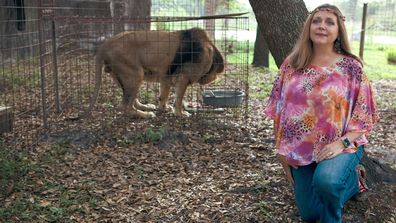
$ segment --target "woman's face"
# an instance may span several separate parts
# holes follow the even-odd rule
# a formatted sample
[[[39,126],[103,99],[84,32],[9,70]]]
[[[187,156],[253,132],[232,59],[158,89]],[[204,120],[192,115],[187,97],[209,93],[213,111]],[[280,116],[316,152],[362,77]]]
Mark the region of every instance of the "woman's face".
[[[315,46],[326,46],[333,47],[334,42],[338,36],[339,30],[339,28],[337,22],[337,18],[335,14],[331,12],[324,10],[326,11],[319,11],[314,14],[311,25],[310,26],[310,38]]]

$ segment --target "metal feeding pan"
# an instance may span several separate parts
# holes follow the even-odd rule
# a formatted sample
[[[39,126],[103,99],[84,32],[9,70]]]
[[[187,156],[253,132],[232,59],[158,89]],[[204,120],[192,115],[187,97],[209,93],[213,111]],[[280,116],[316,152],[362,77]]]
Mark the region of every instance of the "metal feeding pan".
[[[242,102],[242,100],[245,95],[245,93],[241,91],[237,90],[204,90],[202,94],[203,100],[204,105],[209,105],[215,107],[235,107],[239,106]]]

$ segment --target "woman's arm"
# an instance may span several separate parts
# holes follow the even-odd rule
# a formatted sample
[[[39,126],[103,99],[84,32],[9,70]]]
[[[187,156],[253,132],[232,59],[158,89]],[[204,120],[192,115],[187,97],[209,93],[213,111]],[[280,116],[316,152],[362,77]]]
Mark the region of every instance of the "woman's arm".
[[[366,131],[362,131],[360,132],[349,132],[339,138],[335,141],[331,143],[326,145],[323,149],[319,151],[315,154],[317,163],[318,162],[320,162],[326,159],[330,159],[342,153],[343,153],[346,148],[346,144],[342,142],[346,140],[345,139],[350,142],[352,147],[354,147],[353,142],[361,136],[366,133]]]

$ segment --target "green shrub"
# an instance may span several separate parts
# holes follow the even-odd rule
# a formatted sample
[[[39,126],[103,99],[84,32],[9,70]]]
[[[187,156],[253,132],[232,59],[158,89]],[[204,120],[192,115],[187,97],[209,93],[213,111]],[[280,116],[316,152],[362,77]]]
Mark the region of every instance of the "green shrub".
[[[392,49],[388,51],[387,55],[387,59],[389,64],[396,64],[396,49]]]

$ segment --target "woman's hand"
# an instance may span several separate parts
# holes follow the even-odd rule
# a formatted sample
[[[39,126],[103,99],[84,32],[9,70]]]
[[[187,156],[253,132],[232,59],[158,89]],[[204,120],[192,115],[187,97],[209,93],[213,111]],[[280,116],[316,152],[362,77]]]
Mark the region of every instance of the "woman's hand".
[[[315,152],[316,162],[320,162],[327,159],[331,159],[342,153],[344,149],[344,147],[341,141],[340,140],[336,140],[336,141],[326,145],[323,149],[317,152],[316,150]]]
[[[291,185],[294,185],[294,181],[292,175],[290,167],[297,169],[299,167],[297,166],[289,165],[287,161],[286,157],[280,154],[277,154],[277,157],[281,164],[284,170],[286,179],[288,180]]]

